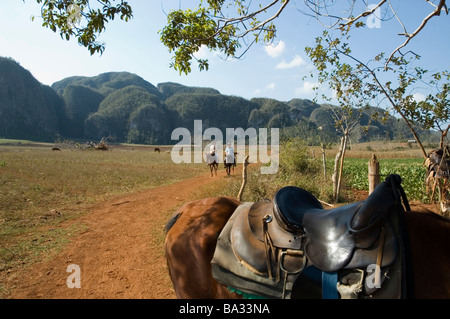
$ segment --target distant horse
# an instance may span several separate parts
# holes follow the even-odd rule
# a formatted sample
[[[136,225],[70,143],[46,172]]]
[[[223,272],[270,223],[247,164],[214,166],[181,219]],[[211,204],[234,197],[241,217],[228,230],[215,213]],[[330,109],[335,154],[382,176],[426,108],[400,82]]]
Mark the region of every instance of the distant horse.
[[[210,149],[209,153],[206,153],[206,160],[207,164],[210,168],[211,177],[213,177],[213,171],[215,172],[215,176],[217,176],[217,172],[219,164],[219,158],[216,152],[216,148],[215,144],[211,144],[213,145],[210,145]]]
[[[237,153],[235,151],[234,156],[227,154],[224,159],[224,166],[228,176],[230,176],[231,172],[232,169],[233,173],[234,176],[234,170],[236,166],[236,157]]]
[[[219,164],[218,163],[218,157],[216,153],[215,152],[211,152],[206,154],[206,159],[208,167],[209,165],[211,177],[213,177],[213,170],[215,174],[216,177]]]
[[[213,197],[187,203],[171,219],[166,226],[165,250],[170,276],[173,283],[177,298],[242,298],[242,296],[230,291],[227,287],[216,281],[212,275],[211,261],[213,257],[218,237],[230,217],[240,204],[237,200],[227,197]],[[404,215],[409,239],[410,255],[410,263],[412,268],[413,290],[413,298],[450,298],[450,220],[429,211],[425,212],[404,212]]]

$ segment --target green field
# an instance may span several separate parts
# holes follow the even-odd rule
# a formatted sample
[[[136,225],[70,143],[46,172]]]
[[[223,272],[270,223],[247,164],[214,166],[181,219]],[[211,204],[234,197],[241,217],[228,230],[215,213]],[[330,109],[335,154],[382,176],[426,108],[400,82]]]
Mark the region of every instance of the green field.
[[[409,158],[403,158],[401,159],[384,159],[380,161],[380,180],[383,181],[385,177],[391,174],[399,174],[402,178],[402,185],[409,200],[414,200],[424,202],[428,201],[428,197],[426,193],[425,180],[426,171],[423,165],[423,159]],[[368,190],[368,159],[350,158],[345,160],[344,169],[344,175],[347,180],[347,187],[348,187],[360,190]]]

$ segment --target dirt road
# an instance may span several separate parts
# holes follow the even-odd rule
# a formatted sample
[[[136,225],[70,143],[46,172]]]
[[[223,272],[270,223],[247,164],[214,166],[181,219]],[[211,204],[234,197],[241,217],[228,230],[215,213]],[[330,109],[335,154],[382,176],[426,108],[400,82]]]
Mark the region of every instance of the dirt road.
[[[8,297],[34,299],[42,298],[49,299],[121,298],[171,299],[175,297],[167,270],[163,249],[164,234],[163,229],[170,216],[184,203],[198,198],[200,187],[218,185],[224,176],[220,174],[212,178],[208,175],[187,179],[168,186],[164,186],[117,198],[112,201],[94,206],[91,212],[70,223],[80,223],[84,230],[78,235],[70,239],[70,243],[54,258],[34,264],[30,270],[10,274],[9,286],[14,287]],[[66,282],[71,273],[66,270],[69,265],[79,265],[81,288],[69,288]]]

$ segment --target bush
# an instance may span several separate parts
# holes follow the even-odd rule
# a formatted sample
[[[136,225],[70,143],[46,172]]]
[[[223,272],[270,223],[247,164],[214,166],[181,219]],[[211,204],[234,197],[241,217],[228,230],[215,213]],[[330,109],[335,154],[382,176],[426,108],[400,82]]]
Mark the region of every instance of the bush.
[[[249,168],[247,185],[243,197],[243,201],[257,201],[266,198],[272,199],[278,189],[287,186],[295,186],[300,187],[310,192],[314,195],[327,200],[330,198],[332,191],[328,183],[324,182],[321,159],[314,157],[311,151],[300,138],[294,138],[284,142],[280,146],[280,164],[278,172],[272,175],[264,175],[260,174],[259,167],[251,166]],[[229,183],[228,187],[225,191],[226,195],[235,196],[238,192],[240,187],[241,179],[237,178],[233,183]]]
[[[280,147],[280,168],[282,172],[288,175],[299,173],[304,174],[316,174],[320,169],[317,164],[319,164],[312,157],[312,153],[308,149],[303,140],[299,138],[293,138],[284,143]]]

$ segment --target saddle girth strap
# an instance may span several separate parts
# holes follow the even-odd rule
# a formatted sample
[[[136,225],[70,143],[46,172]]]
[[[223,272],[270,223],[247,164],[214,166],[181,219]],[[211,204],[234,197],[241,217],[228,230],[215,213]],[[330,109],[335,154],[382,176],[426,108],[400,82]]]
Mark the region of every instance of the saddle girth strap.
[[[266,260],[266,264],[268,272],[269,278],[273,280],[272,264],[272,260],[276,261],[276,249],[273,244],[273,242],[268,231],[268,223],[270,223],[272,219],[271,215],[266,215],[262,220],[263,231]],[[278,271],[275,275],[276,277],[275,282],[279,282],[279,276]]]

